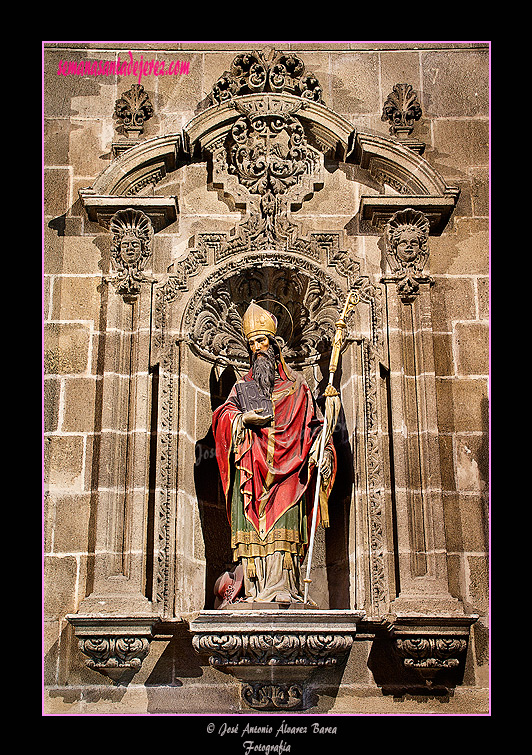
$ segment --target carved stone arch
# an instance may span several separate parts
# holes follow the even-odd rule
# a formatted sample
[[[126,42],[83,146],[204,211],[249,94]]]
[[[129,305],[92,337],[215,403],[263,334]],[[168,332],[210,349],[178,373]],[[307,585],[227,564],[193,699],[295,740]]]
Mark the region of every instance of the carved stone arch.
[[[266,301],[264,306],[275,314],[279,323],[277,332],[286,361],[299,368],[319,363],[330,351],[335,324],[347,291],[327,271],[310,261],[294,254],[271,251],[250,254],[223,264],[196,289],[183,314],[182,329],[192,350],[203,359],[214,363],[231,365],[239,371],[248,367],[249,359],[241,329],[241,318],[251,299]]]
[[[244,111],[248,113],[273,112],[297,117],[306,135],[318,150],[334,159],[360,166],[383,188],[378,196],[362,196],[359,207],[353,208],[353,215],[359,213],[362,220],[369,221],[371,225],[381,227],[388,217],[404,203],[426,213],[431,223],[431,233],[441,233],[449,219],[458,199],[459,189],[449,185],[425,158],[389,137],[357,131],[347,120],[322,104],[284,93],[260,93],[241,96],[205,109],[187,123],[182,132],[148,139],[122,153],[96,178],[92,186],[80,190],[80,197],[91,219],[101,222],[105,215],[105,205],[111,203],[113,213],[120,197],[142,201],[144,193],[182,165],[203,160],[218,149]],[[166,209],[163,225],[175,220],[176,201],[173,197],[172,209]],[[399,196],[386,194],[385,186],[391,187]],[[153,204],[163,197],[150,197]]]

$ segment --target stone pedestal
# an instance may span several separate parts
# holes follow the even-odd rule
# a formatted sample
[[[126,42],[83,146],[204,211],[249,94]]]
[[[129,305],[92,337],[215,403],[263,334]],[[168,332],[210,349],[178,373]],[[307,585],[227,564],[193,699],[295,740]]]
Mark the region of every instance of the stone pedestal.
[[[345,662],[352,645],[358,622],[364,618],[364,611],[344,610],[295,609],[249,610],[204,611],[190,624],[195,652],[208,656],[210,665],[234,675],[242,684],[242,698],[250,707],[261,710],[282,709],[288,710],[305,708],[310,678],[321,668],[338,666]]]

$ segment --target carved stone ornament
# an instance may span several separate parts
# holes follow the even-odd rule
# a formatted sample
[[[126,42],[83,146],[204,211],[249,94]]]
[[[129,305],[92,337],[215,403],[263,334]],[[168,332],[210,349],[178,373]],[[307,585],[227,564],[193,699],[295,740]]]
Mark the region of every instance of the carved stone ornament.
[[[129,138],[137,136],[144,132],[144,125],[147,120],[153,116],[154,110],[148,95],[143,86],[139,84],[133,84],[131,88],[122,94],[120,98],[116,101],[114,114],[121,123],[122,128],[124,132]]]
[[[142,272],[151,254],[151,245],[153,230],[150,219],[142,211],[131,208],[126,208],[115,213],[110,223],[110,230],[112,234],[111,261],[116,273],[109,278],[119,294],[123,296],[126,301],[134,301],[140,292],[140,283],[145,282],[151,282],[150,278]]]
[[[422,117],[422,110],[417,98],[417,94],[410,84],[402,83],[394,85],[392,92],[388,96],[383,108],[381,120],[390,122],[390,134],[397,136],[404,134],[409,135],[413,130],[413,123]]]
[[[301,59],[293,53],[286,53],[273,50],[269,52],[253,52],[240,54],[234,59],[230,69],[223,74],[214,86],[210,96],[213,103],[222,103],[239,95],[261,92],[288,93],[316,102],[321,102],[322,89],[316,77],[305,72],[305,67]]]
[[[431,282],[431,278],[422,273],[429,256],[428,247],[428,241],[430,226],[428,219],[424,214],[411,208],[397,211],[385,225],[385,238],[387,257],[392,273],[392,280],[396,282],[398,292],[402,300],[407,304],[418,294],[420,282]]]
[[[79,640],[79,647],[81,652],[88,656],[87,667],[110,677],[113,681],[117,681],[123,677],[126,672],[136,673],[140,668],[149,650],[149,642],[147,638],[131,637],[119,637],[107,636],[103,637],[83,638]]]
[[[395,640],[395,649],[402,659],[405,668],[416,670],[427,685],[431,686],[437,673],[443,670],[455,669],[459,664],[459,658],[465,651],[467,647],[467,640],[462,637],[415,637]]]
[[[219,283],[205,291],[195,307],[190,335],[191,346],[202,356],[218,361],[222,360],[241,368],[246,368],[249,358],[242,332],[242,316],[251,299],[267,300],[265,306],[279,319],[278,335],[286,359],[291,363],[302,364],[319,360],[320,355],[330,351],[330,343],[334,334],[341,292],[332,292],[324,279],[306,274],[293,263],[294,271],[288,278],[285,267],[276,267],[273,260],[266,260],[264,266],[249,267],[221,279]]]
[[[323,155],[307,142],[303,126],[296,114],[305,104],[303,100],[286,99],[281,96],[266,94],[258,97],[243,97],[231,101],[240,116],[233,124],[227,135],[210,146],[213,182],[222,187],[238,206],[247,208],[247,217],[240,225],[238,235],[247,234],[256,247],[260,245],[276,246],[289,244],[298,231],[289,216],[290,208],[299,206],[323,185]]]
[[[127,684],[139,670],[148,653],[153,634],[153,629],[159,621],[159,617],[147,615],[114,616],[106,616],[95,614],[73,614],[66,617],[75,630],[80,651],[87,657],[86,667],[109,678],[116,684]]]
[[[205,611],[189,626],[193,635],[192,644],[198,655],[208,655],[211,667],[231,672],[242,684],[242,698],[251,707],[258,709],[294,709],[306,706],[306,683],[317,669],[336,667],[345,663],[356,633],[356,625],[365,615],[364,611],[338,610],[324,611],[283,609],[274,611],[236,610]]]
[[[317,152],[309,147],[306,141],[302,125],[295,115],[300,106],[280,108],[278,103],[268,98],[260,101],[268,106],[257,107],[257,100],[246,105],[235,100],[235,106],[242,116],[232,125],[230,145],[228,152],[228,166],[229,172],[236,174],[240,182],[248,188],[250,192],[262,195],[276,195],[284,192],[298,181],[299,176],[312,171],[319,160]]]

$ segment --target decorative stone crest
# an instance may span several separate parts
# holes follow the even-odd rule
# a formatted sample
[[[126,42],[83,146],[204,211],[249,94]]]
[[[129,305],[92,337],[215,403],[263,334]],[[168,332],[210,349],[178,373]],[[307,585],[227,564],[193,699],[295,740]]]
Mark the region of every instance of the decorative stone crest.
[[[139,84],[133,84],[129,90],[123,93],[121,97],[116,101],[114,114],[121,123],[121,127],[128,138],[135,138],[144,132],[144,125],[147,120],[153,116],[154,110],[148,95],[143,86]]]
[[[397,289],[402,300],[407,303],[418,294],[420,282],[431,282],[431,278],[423,274],[423,270],[428,259],[428,240],[430,225],[426,216],[422,213],[411,208],[396,212],[385,225],[385,238],[387,257],[392,273],[392,278],[397,284]]]
[[[224,187],[224,191],[233,197],[236,203],[248,208],[248,217],[240,224],[241,232],[249,235],[254,244],[276,245],[289,243],[297,232],[296,225],[289,219],[289,208],[300,204],[323,185],[323,155],[307,142],[303,126],[296,114],[306,104],[301,100],[287,99],[277,95],[265,94],[263,96],[236,98],[231,102],[240,115],[233,124],[226,137],[211,146],[212,151],[213,181]]]
[[[311,101],[321,102],[322,89],[316,77],[305,72],[305,67],[301,59],[295,54],[272,50],[268,52],[258,52],[244,53],[236,56],[229,71],[224,73],[214,86],[210,96],[213,103],[221,103],[231,99],[235,96],[259,92],[283,92],[296,95]]]
[[[125,300],[130,302],[135,300],[140,292],[140,283],[152,281],[148,276],[144,275],[143,270],[151,253],[151,243],[153,232],[151,221],[142,211],[131,208],[117,211],[110,222],[110,230],[112,234],[111,257],[112,265],[117,273],[109,278],[116,288],[117,292],[123,296]]]
[[[228,151],[228,172],[238,175],[238,180],[252,192],[263,196],[281,194],[297,182],[300,176],[311,171],[320,163],[316,151],[308,147],[302,125],[294,116],[301,106],[283,108],[280,103],[266,98],[262,100],[245,103],[235,101],[235,106],[242,116],[233,124],[231,131],[232,144]]]
[[[394,85],[392,92],[388,96],[384,104],[381,120],[390,122],[390,134],[399,137],[409,136],[412,132],[414,122],[420,119],[422,115],[422,110],[417,98],[417,94],[410,84],[402,83]]]

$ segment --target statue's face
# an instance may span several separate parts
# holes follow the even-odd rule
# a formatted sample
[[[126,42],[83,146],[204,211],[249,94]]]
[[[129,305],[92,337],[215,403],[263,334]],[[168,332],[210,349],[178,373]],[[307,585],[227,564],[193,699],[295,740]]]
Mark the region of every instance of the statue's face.
[[[396,244],[396,255],[404,262],[410,262],[418,256],[420,252],[420,243],[419,234],[414,229],[406,228],[400,231],[398,240]]]
[[[269,346],[269,340],[267,336],[262,335],[253,336],[248,339],[248,344],[252,353],[263,352],[267,350]]]
[[[120,246],[120,255],[126,264],[135,264],[139,259],[141,254],[142,248],[140,240],[135,235],[126,235],[121,239]]]

